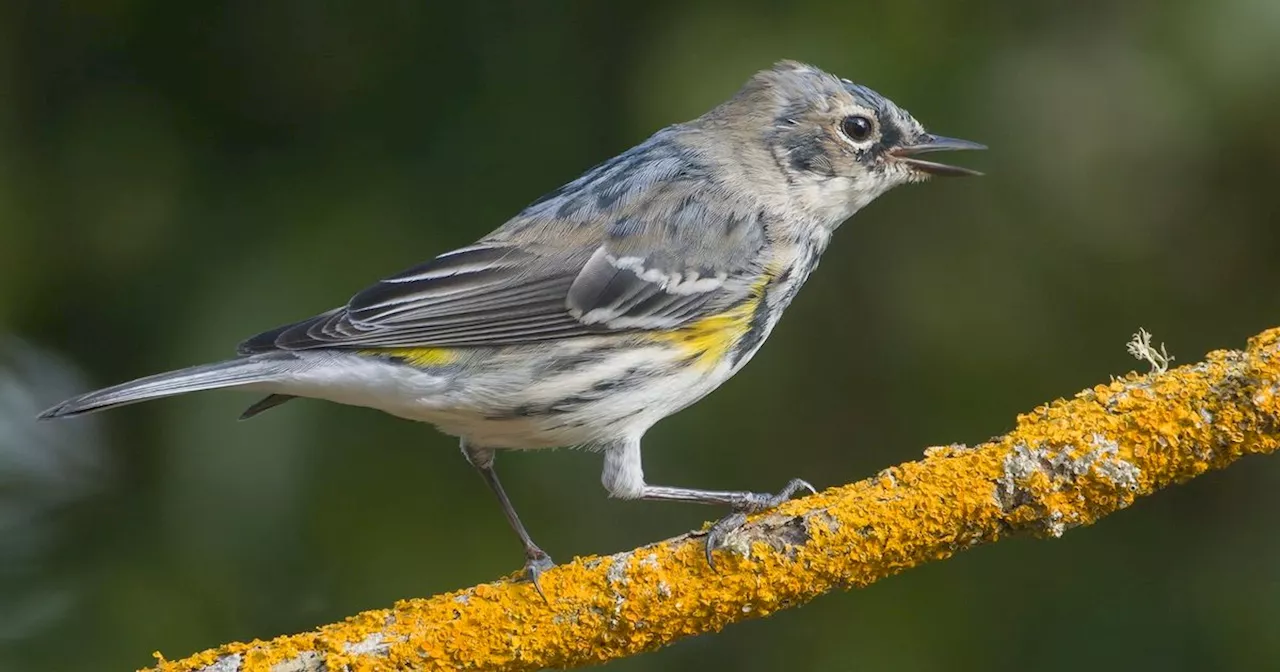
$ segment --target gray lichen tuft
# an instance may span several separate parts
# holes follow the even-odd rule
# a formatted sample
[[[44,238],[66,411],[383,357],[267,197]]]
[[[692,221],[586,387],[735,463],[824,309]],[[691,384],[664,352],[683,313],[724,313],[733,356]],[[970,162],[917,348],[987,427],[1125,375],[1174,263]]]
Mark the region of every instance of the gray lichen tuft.
[[[1095,433],[1090,437],[1090,445],[1087,449],[1070,445],[1060,447],[1017,444],[1003,460],[1003,471],[996,483],[994,497],[1003,511],[1009,514],[1025,505],[1037,510],[1036,519],[1044,533],[1054,537],[1079,524],[1074,518],[1057,509],[1042,495],[1038,496],[1029,483],[1039,474],[1047,478],[1050,493],[1063,493],[1077,488],[1079,479],[1095,475],[1115,488],[1135,493],[1139,486],[1141,471],[1136,465],[1119,457],[1119,447],[1116,442],[1101,434]]]

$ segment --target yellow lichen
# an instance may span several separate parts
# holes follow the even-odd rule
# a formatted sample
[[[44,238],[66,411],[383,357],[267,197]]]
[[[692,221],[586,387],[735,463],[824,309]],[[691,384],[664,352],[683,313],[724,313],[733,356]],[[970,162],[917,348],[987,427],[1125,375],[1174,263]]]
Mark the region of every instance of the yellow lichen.
[[[528,584],[504,580],[430,598],[402,600],[391,608],[366,612],[310,633],[221,646],[180,661],[159,660],[156,671],[181,672],[203,669],[230,655],[240,655],[242,670],[265,670],[315,652],[315,663],[287,669],[398,670],[529,670],[578,666],[628,656],[805,602],[832,589],[863,586],[929,560],[942,559],[971,546],[1016,531],[1055,535],[1077,525],[1086,525],[1162,487],[1226,465],[1246,454],[1274,452],[1280,444],[1280,330],[1255,336],[1246,352],[1217,351],[1198,364],[1144,376],[1133,374],[1021,415],[1013,432],[974,449],[953,446],[930,449],[925,459],[896,466],[870,479],[784,504],[735,533],[728,546],[744,552],[719,552],[716,572],[707,566],[700,537],[688,535],[606,558],[579,558],[542,576],[547,603]]]

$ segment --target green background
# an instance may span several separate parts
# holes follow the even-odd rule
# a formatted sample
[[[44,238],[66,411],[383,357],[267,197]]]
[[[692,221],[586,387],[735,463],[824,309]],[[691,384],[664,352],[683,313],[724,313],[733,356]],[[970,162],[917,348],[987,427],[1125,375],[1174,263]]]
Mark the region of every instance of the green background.
[[[367,283],[485,234],[529,202],[667,124],[697,116],[778,58],[803,59],[887,94],[936,132],[986,142],[992,151],[956,158],[990,175],[898,189],[840,229],[821,267],[755,361],[709,399],[659,425],[647,436],[646,468],[655,483],[772,490],[794,475],[824,487],[860,479],[936,444],[980,441],[1009,429],[1018,413],[1138,367],[1123,345],[1143,325],[1183,363],[1280,323],[1280,3],[1270,0],[1083,2],[812,1],[776,2],[164,2],[157,0],[8,0],[0,5],[0,329],[6,344],[0,375],[0,669],[13,670],[134,669],[158,649],[171,658],[226,641],[297,631],[359,611],[486,581],[520,566],[520,552],[488,492],[443,434],[371,411],[301,400],[242,425],[234,419],[253,396],[222,391],[137,406],[92,419],[34,426],[30,415],[62,396],[152,372],[226,357],[240,337],[335,306]],[[608,666],[612,670],[1280,669],[1280,458],[1257,458],[1166,492],[1058,541],[1006,540],[871,586]],[[710,512],[700,507],[606,500],[595,454],[558,451],[501,456],[504,480],[535,537],[555,558],[618,551],[697,527]]]

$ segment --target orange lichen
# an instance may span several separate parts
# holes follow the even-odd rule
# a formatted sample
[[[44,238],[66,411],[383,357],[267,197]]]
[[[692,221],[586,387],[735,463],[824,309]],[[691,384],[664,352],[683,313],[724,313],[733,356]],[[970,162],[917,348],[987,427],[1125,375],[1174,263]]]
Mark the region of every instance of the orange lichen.
[[[700,538],[688,535],[608,557],[581,558],[548,572],[540,579],[549,601],[544,603],[529,584],[504,580],[430,598],[405,600],[308,633],[218,647],[178,662],[161,659],[155,670],[173,672],[207,669],[219,660],[218,670],[269,670],[286,661],[290,670],[454,670],[528,670],[579,666],[627,656],[803,603],[834,588],[861,586],[1017,530],[1049,535],[1090,523],[1162,487],[1226,465],[1247,454],[1273,452],[1280,446],[1280,328],[1255,336],[1245,352],[1217,351],[1198,364],[1144,376],[1134,374],[1023,414],[1010,434],[978,447],[949,446],[929,449],[926,459],[893,467],[870,479],[791,502],[757,518],[733,536],[717,558],[718,572],[707,567]]]

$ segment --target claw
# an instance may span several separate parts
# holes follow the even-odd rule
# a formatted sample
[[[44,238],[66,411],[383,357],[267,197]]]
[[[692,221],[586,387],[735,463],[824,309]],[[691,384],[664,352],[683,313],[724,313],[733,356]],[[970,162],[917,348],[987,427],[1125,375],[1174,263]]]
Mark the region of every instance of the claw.
[[[753,493],[739,505],[734,507],[733,511],[712,525],[707,534],[704,544],[708,564],[714,571],[718,571],[713,556],[714,551],[722,547],[729,534],[739,528],[746,522],[747,514],[759,513],[776,507],[789,499],[802,490],[806,490],[812,494],[816,494],[816,489],[806,481],[797,478],[791,480],[777,494]]]
[[[745,512],[735,511],[724,517],[712,525],[708,532],[704,543],[707,562],[713,571],[718,571],[713,555],[713,551],[722,547],[729,534],[743,525],[748,517]]]
[[[794,495],[802,490],[806,490],[811,494],[817,494],[816,488],[803,479],[795,478],[788,482],[787,486],[774,497],[775,500],[769,508],[771,508],[791,499]]]
[[[528,555],[524,568],[525,579],[531,582],[536,591],[543,600],[549,604],[549,601],[541,587],[539,579],[543,573],[555,567],[555,564],[551,557],[539,549],[534,548]]]

